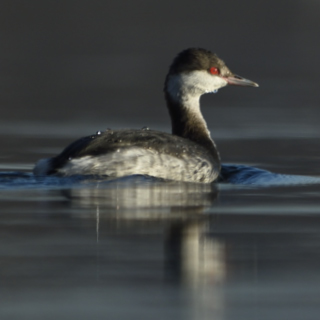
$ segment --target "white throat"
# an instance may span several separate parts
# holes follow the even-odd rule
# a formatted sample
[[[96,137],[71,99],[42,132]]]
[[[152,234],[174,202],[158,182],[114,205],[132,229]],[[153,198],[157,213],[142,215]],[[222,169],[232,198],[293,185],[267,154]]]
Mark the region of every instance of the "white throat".
[[[199,104],[199,100],[201,95],[208,93],[216,92],[219,89],[227,85],[227,81],[220,77],[212,75],[204,70],[195,70],[197,71],[187,72],[183,73],[169,76],[167,84],[167,90],[171,98],[176,102],[183,102],[184,105],[187,101],[192,100],[194,105],[197,100],[197,104]],[[187,107],[187,105],[184,106]]]

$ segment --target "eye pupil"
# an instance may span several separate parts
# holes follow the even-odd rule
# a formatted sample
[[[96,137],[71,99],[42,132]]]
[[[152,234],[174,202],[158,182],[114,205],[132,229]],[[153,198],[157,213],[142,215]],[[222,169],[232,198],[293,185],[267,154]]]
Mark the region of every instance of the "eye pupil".
[[[219,74],[219,69],[215,67],[211,67],[209,71],[210,71],[211,74],[215,75]]]

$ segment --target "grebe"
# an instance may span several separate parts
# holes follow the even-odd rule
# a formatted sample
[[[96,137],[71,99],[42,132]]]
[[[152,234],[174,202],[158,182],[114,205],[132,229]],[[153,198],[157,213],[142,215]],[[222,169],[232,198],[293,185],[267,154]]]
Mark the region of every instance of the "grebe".
[[[214,92],[227,85],[253,86],[258,87],[256,83],[233,74],[221,59],[215,54],[207,50],[199,48],[191,48],[181,52],[174,60],[165,79],[164,92],[172,124],[172,134],[145,129],[137,130],[109,130],[79,139],[71,144],[58,155],[52,158],[39,160],[34,169],[34,175],[49,175],[54,174],[66,176],[75,175],[102,175],[110,177],[119,177],[138,174],[179,181],[210,183],[218,178],[220,170],[220,157],[200,110],[200,99],[201,95]]]

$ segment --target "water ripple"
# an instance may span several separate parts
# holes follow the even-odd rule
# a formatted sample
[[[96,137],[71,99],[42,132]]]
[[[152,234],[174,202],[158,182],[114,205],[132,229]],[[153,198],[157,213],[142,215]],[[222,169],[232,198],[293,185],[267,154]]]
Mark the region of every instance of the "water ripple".
[[[133,184],[134,185],[138,183],[143,185],[155,183],[164,182],[162,179],[137,175],[114,179],[106,179],[103,177],[82,176],[62,177],[51,176],[41,177],[35,177],[32,173],[11,171],[13,172],[0,172],[0,189],[25,188],[62,188],[85,184],[87,186],[91,183],[96,183],[97,181],[104,182],[105,187],[111,187],[116,180],[118,187],[120,182],[127,185]],[[269,171],[249,166],[233,164],[222,164],[221,173],[219,183],[236,185],[265,186],[263,187],[274,186],[290,186],[314,184],[320,184],[320,177],[292,175],[273,173]]]

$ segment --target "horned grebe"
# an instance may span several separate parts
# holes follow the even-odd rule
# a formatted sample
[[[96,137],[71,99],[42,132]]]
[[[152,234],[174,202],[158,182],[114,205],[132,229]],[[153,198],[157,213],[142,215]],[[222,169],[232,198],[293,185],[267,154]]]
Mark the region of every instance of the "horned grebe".
[[[67,176],[72,175],[103,175],[111,177],[119,177],[138,174],[179,181],[210,183],[218,178],[220,170],[220,157],[200,110],[200,98],[202,94],[214,92],[228,84],[233,85],[258,87],[256,83],[233,74],[217,55],[207,50],[199,48],[192,48],[182,51],[174,60],[165,79],[164,92],[172,123],[172,134],[150,130],[144,128],[140,130],[107,130],[75,141],[55,157],[38,161],[34,169],[34,175],[49,175],[54,174]]]

